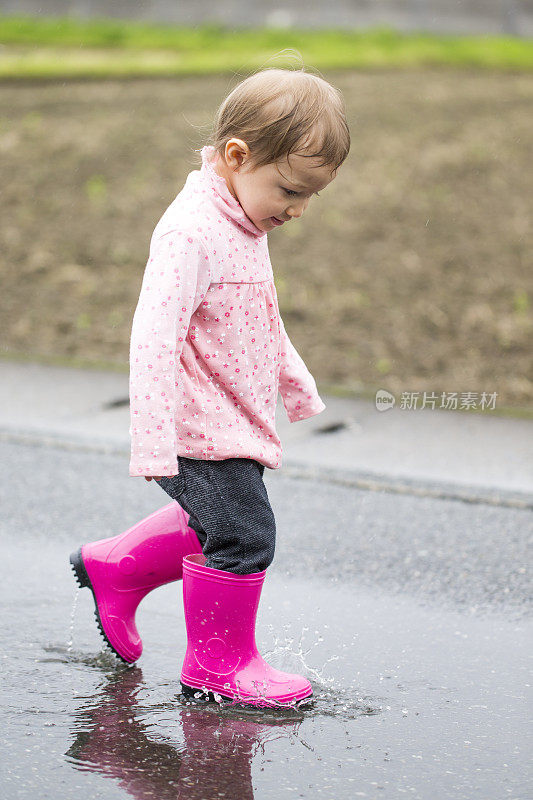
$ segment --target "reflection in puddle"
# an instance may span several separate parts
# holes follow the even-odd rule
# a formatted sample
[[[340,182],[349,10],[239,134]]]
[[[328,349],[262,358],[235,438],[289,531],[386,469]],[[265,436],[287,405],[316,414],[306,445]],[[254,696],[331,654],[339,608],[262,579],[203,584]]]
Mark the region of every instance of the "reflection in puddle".
[[[270,718],[266,715],[256,716],[232,708],[223,710],[214,704],[183,703],[177,700],[172,710],[182,738],[181,744],[168,743],[154,733],[154,723],[162,713],[168,720],[169,704],[151,708],[137,699],[144,687],[141,668],[134,667],[108,678],[99,696],[85,699],[75,716],[74,742],[66,754],[68,760],[76,769],[92,771],[118,780],[119,785],[134,798],[174,798],[178,795],[193,799],[210,797],[253,798],[251,766],[254,755],[273,735],[277,738],[296,732],[302,717],[295,711],[290,718]]]
[[[379,713],[382,708],[366,697],[350,698],[341,692],[317,684],[313,685],[315,695],[299,708],[258,708],[242,706],[225,700],[219,703],[189,699],[177,694],[171,701],[152,703],[145,701],[151,693],[139,667],[120,664],[106,653],[90,657],[58,647],[48,647],[48,652],[56,653],[56,659],[70,663],[77,662],[101,671],[104,679],[96,696],[77,698],[82,703],[74,715],[74,723],[71,730],[74,740],[66,754],[68,762],[77,770],[95,772],[114,779],[132,797],[141,800],[155,797],[161,800],[179,797],[202,800],[213,797],[252,800],[254,796],[252,780],[252,761],[258,752],[263,754],[266,743],[283,738],[313,750],[298,734],[303,718],[332,715],[353,719],[359,716]]]

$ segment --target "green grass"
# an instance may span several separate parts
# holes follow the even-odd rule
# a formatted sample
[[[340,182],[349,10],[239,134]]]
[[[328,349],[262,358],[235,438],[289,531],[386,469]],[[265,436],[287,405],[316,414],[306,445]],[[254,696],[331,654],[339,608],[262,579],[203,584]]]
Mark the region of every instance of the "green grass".
[[[190,28],[111,20],[80,21],[70,18],[47,18],[0,16],[0,78],[28,79],[82,77],[127,77],[202,74],[213,72],[247,72],[270,66],[301,66],[301,61],[318,69],[406,68],[428,66],[465,67],[528,71],[533,68],[533,47],[530,40],[499,36],[439,36],[426,33],[401,34],[386,26],[363,31],[325,30],[239,29],[210,25]]]

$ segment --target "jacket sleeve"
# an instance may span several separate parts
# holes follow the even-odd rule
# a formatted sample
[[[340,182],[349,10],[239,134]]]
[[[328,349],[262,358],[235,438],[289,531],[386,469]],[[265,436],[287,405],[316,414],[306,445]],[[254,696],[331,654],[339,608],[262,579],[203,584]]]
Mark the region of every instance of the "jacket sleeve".
[[[208,257],[201,243],[187,233],[174,230],[166,233],[151,242],[150,252],[132,325],[130,344],[130,375],[129,379],[131,456],[129,468],[129,476],[173,476],[178,472],[175,423],[176,405],[176,391],[180,358],[192,315],[205,297],[211,281]]]
[[[279,320],[281,335],[281,358],[279,382],[279,388],[288,418],[291,423],[311,417],[323,411],[326,407],[318,393],[314,379],[291,342],[285,330],[283,322],[280,315]]]

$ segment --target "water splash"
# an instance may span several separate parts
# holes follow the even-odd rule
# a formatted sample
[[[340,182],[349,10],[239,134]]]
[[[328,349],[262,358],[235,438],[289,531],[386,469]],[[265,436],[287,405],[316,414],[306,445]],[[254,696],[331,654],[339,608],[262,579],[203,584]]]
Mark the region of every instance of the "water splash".
[[[75,618],[77,607],[78,600],[81,589],[77,586],[73,602],[70,619],[69,637],[67,641],[66,649],[67,653],[71,653],[73,647],[74,631]]]
[[[305,634],[309,631],[309,627],[303,627],[298,637],[294,636],[278,636],[273,626],[267,625],[274,639],[273,648],[265,653],[263,657],[269,663],[295,671],[302,671],[320,685],[325,687],[334,685],[335,677],[328,677],[325,673],[328,664],[339,659],[338,655],[334,654],[325,660],[321,667],[314,667],[309,662],[308,657],[312,650],[324,641],[324,637],[316,631],[317,637],[310,646],[304,649],[304,642]],[[291,626],[287,623],[282,630],[288,631]]]

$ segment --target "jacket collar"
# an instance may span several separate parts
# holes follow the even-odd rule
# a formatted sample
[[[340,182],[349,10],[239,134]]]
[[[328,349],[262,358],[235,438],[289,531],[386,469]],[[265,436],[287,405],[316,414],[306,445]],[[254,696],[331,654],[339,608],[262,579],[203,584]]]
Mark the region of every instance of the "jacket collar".
[[[248,218],[239,202],[233,196],[229,190],[225,179],[217,174],[214,169],[214,165],[220,156],[212,145],[206,145],[201,150],[202,162],[201,171],[201,176],[206,183],[210,192],[211,200],[222,213],[256,236],[262,236],[268,233],[257,228],[252,221]]]

